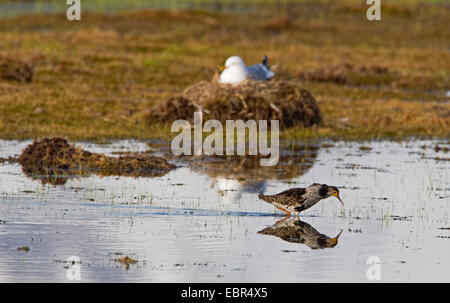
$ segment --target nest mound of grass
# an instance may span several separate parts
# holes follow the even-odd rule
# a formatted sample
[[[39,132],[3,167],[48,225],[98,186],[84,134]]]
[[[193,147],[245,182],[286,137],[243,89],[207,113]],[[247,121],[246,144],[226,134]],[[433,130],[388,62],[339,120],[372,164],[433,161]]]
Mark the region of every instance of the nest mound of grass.
[[[150,155],[133,154],[124,156],[112,157],[97,153],[92,153],[84,150],[71,144],[64,138],[45,138],[39,141],[35,141],[24,149],[18,160],[22,167],[25,174],[34,178],[41,179],[43,183],[64,184],[68,179],[67,175],[72,175],[85,176],[92,172],[104,176],[119,175],[139,177],[140,176],[149,177],[162,176],[175,167],[162,158]]]
[[[31,62],[26,62],[21,60],[13,59],[8,57],[0,56],[0,78],[6,80],[14,80],[20,82],[31,82],[33,74],[33,66]]]
[[[288,81],[247,81],[239,85],[221,84],[215,81],[202,81],[185,89],[182,94],[156,104],[147,116],[147,123],[162,122],[172,122],[178,119],[192,121],[194,111],[203,111],[203,120],[215,119],[224,123],[228,120],[280,120],[280,127],[306,126],[319,125],[321,118],[320,110],[315,99],[310,92],[294,82]]]

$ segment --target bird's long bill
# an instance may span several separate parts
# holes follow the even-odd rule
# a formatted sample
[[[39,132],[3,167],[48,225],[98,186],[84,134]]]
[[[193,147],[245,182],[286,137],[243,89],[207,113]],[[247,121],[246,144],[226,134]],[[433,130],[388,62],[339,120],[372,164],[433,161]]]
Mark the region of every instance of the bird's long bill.
[[[338,243],[338,240],[343,231],[342,229],[339,234],[335,237],[331,239],[332,244],[335,245]]]
[[[339,195],[340,194],[336,193],[333,195],[339,200],[341,204],[345,207],[343,202],[339,196]]]

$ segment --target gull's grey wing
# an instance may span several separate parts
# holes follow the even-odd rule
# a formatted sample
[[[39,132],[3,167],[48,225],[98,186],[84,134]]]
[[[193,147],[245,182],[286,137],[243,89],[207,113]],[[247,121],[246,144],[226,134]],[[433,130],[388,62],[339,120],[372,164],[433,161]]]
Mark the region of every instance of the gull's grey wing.
[[[264,80],[268,80],[274,76],[274,74],[268,67],[263,64],[256,64],[247,67],[247,78],[259,81]]]
[[[247,77],[250,79],[259,81],[268,79],[267,74],[267,69],[261,64],[256,64],[247,67]]]

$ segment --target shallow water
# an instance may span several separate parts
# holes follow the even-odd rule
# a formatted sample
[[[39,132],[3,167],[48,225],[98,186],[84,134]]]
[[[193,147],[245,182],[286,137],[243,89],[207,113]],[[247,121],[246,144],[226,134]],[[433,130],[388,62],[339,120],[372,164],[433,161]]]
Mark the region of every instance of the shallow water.
[[[449,153],[444,150],[435,150],[435,146],[449,147],[447,142],[430,141],[398,142],[335,143],[318,148],[295,149],[274,168],[262,171],[252,165],[181,159],[171,159],[179,167],[160,178],[105,177],[98,175],[69,178],[64,185],[54,186],[23,175],[20,164],[0,163],[0,282],[67,282],[67,257],[76,256],[81,260],[81,282],[305,282],[368,282],[366,276],[368,256],[378,256],[381,262],[381,282],[450,281],[450,228],[449,216],[450,204]],[[301,214],[301,223],[285,219],[293,235],[289,242],[275,236],[257,233],[283,219],[282,214],[256,197],[258,192],[275,193],[290,187],[301,187],[316,182],[331,184],[340,188],[345,210],[334,197],[323,201]],[[86,150],[111,154],[121,151],[143,151],[149,148],[144,142],[119,141],[108,145],[79,143]],[[0,141],[0,157],[17,156],[30,141]],[[333,238],[342,231],[335,248],[319,248],[319,233]],[[114,260],[126,255],[139,261],[127,268]],[[23,246],[29,246],[29,252],[16,250]]]

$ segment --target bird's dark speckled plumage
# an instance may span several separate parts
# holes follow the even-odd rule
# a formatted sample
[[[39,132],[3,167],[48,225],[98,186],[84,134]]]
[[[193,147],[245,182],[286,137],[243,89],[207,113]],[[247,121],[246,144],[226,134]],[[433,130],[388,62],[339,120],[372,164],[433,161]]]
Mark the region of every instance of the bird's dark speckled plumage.
[[[293,212],[297,214],[311,207],[323,199],[333,196],[337,197],[342,204],[339,195],[339,191],[336,187],[323,184],[314,183],[306,188],[295,188],[289,189],[274,195],[266,195],[260,194],[259,198],[273,205],[278,208],[283,210],[289,214]]]

